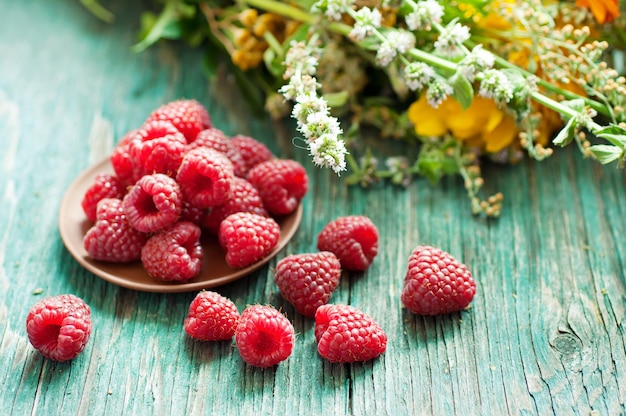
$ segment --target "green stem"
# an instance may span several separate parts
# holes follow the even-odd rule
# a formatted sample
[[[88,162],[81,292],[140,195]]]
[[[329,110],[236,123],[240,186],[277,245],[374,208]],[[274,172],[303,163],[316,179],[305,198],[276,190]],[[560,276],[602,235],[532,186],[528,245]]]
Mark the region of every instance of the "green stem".
[[[564,90],[540,78],[536,83],[547,90],[563,96],[568,99],[583,99],[587,105],[603,115],[610,117],[612,116],[611,112],[606,107],[606,106],[598,102],[582,96],[570,91]],[[526,76],[533,76],[535,75],[519,67],[496,55],[495,56],[495,60],[498,66],[509,69],[513,69],[520,72]]]
[[[242,2],[250,6],[258,8],[266,11],[275,13],[279,15],[306,23],[314,23],[317,19],[317,17],[299,8],[274,0],[242,0]],[[350,33],[351,27],[347,25],[335,22],[331,22],[328,26],[329,29],[341,35],[346,35]]]

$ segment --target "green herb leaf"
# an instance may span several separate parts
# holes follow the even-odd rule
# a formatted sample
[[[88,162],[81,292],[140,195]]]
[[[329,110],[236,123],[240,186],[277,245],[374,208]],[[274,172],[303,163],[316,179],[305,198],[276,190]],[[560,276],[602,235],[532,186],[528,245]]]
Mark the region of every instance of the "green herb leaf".
[[[623,159],[624,155],[624,150],[612,145],[596,145],[589,147],[590,152],[591,151],[601,164],[606,164],[611,163],[619,159]]]
[[[553,144],[563,147],[569,144],[573,139],[575,134],[576,126],[576,122],[574,118],[570,118],[566,124],[561,130],[558,134],[553,140]]]
[[[451,84],[453,88],[453,97],[456,101],[460,103],[463,109],[467,109],[471,105],[474,94],[474,91],[472,85],[466,77],[458,73],[456,73],[450,80]]]

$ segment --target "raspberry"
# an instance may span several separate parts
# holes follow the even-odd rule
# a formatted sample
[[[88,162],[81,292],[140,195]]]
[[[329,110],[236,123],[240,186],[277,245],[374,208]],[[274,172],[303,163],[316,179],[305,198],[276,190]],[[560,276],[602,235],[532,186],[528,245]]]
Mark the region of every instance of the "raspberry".
[[[261,163],[252,168],[248,174],[247,178],[250,183],[258,189],[266,209],[272,214],[280,215],[292,213],[297,207],[300,201],[305,195],[308,189],[308,179],[306,171],[302,165],[296,161],[283,159],[273,159]]]
[[[146,243],[141,251],[141,260],[145,269],[150,276],[162,281],[169,281],[182,282],[198,276],[201,270],[202,264],[203,251],[200,241],[201,229],[197,226],[190,222],[178,222],[172,226],[151,236]]]
[[[316,310],[321,306],[327,303],[332,293],[338,285],[341,274],[340,262],[333,253],[325,251],[317,253],[291,255],[284,258],[278,262],[275,271],[275,277],[276,283],[283,297],[292,304],[299,313],[310,318],[314,318]]]
[[[97,175],[96,176],[92,184],[85,193],[82,200],[81,205],[88,220],[94,222],[96,218],[97,203],[104,198],[113,198],[122,199],[125,192],[123,184],[117,176],[109,174],[102,173]]]
[[[378,251],[378,242],[379,236],[377,228],[374,224],[367,216],[348,216],[340,217],[328,223],[323,229],[318,236],[318,250],[325,251],[332,251],[339,259],[344,270],[365,271],[371,264]]]
[[[437,248],[426,246],[417,246],[410,255],[408,262],[408,267],[401,296],[402,303],[413,313],[421,315],[439,315],[461,310],[469,305],[476,293],[476,285],[469,270],[464,264],[460,263],[450,254]]]
[[[164,174],[157,173],[155,174],[143,176],[129,191],[123,200],[123,207],[129,222],[136,229],[143,232],[152,232],[160,230],[173,224],[178,220],[182,210],[182,195],[179,186],[174,179]]]
[[[155,173],[162,173],[170,176],[174,176],[182,160],[187,142],[185,138],[170,122],[164,121],[152,121],[146,123],[139,129],[137,133],[128,143],[128,150],[139,177]]]
[[[45,357],[60,362],[71,360],[78,356],[84,349],[90,337],[92,330],[91,313],[90,308],[82,299],[70,294],[65,294],[43,299],[31,307],[26,319],[26,329],[30,343]]]
[[[287,359],[292,353],[294,342],[294,329],[290,321],[276,309],[270,306],[254,305],[247,307],[241,315],[235,334],[236,343],[243,360],[250,365],[263,368],[271,367]]]
[[[206,208],[222,204],[226,201],[229,196],[234,176],[232,164],[225,155],[212,149],[201,147],[190,151],[186,154],[181,164],[175,179],[180,185],[184,198],[193,205],[200,208]]]
[[[256,214],[240,212],[232,214],[225,218],[221,223],[218,235],[219,242],[226,252],[226,261],[229,266],[235,268],[244,268],[266,257],[276,246],[279,240],[280,234],[280,228],[274,219]]]
[[[131,130],[124,136],[113,150],[109,158],[111,164],[115,173],[124,186],[129,186],[134,184],[139,178],[139,172],[129,152],[129,143],[137,134],[139,130]]]
[[[189,307],[188,314],[184,322],[184,329],[187,334],[193,338],[204,341],[209,341],[226,340],[231,339],[234,335],[240,316],[235,304],[229,299],[215,292],[209,291],[202,291],[194,298]]]
[[[146,240],[146,235],[137,230],[130,225],[125,214],[122,201],[118,199],[109,198],[105,198],[98,203],[95,223],[86,233],[83,239],[83,245],[90,257],[96,260],[123,263],[133,261],[139,259],[142,248]]]
[[[213,234],[218,234],[221,221],[229,215],[238,212],[250,212],[264,216],[269,216],[263,205],[263,203],[257,189],[245,179],[235,177],[234,179],[229,198],[222,204],[211,208],[203,220],[203,226]]]
[[[244,161],[236,148],[222,131],[214,127],[202,131],[198,134],[197,139],[187,146],[187,151],[202,147],[209,148],[224,154],[231,162],[233,164],[234,174],[239,177],[245,177],[247,170]]]
[[[237,135],[231,138],[231,142],[240,155],[240,156],[244,163],[246,173],[256,165],[269,160],[273,158],[273,154],[266,145],[252,137],[241,135]]]
[[[344,363],[363,362],[377,357],[386,351],[387,336],[381,327],[368,315],[352,306],[346,305],[328,305],[319,306],[315,315],[315,337],[318,343],[318,353],[324,358],[332,362]]]
[[[205,107],[196,100],[187,100],[181,99],[165,104],[153,111],[146,121],[147,122],[158,120],[168,121],[174,125],[185,137],[187,142],[192,143],[200,131],[204,130],[211,127],[211,119]]]
[[[182,221],[188,221],[200,226],[202,224],[207,212],[207,210],[203,208],[199,208],[191,204],[187,201],[183,199],[182,209],[180,219]]]

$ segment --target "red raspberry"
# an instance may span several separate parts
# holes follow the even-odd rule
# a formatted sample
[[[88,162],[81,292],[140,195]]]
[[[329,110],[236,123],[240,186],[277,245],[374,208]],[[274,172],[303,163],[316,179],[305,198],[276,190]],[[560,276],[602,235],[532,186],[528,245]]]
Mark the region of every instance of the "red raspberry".
[[[387,336],[381,327],[368,315],[352,306],[346,305],[328,305],[319,306],[315,315],[315,336],[318,343],[318,353],[324,358],[332,362],[344,363],[363,362],[377,357],[386,351]]]
[[[274,219],[256,214],[240,212],[228,216],[221,223],[218,236],[219,242],[226,252],[226,261],[229,266],[233,268],[244,268],[266,257],[276,246],[280,237],[280,228]]]
[[[183,199],[182,209],[180,219],[182,221],[188,221],[200,226],[201,226],[205,217],[207,213],[207,209],[197,207],[191,204],[187,201]]]
[[[279,261],[275,270],[275,277],[276,283],[283,297],[292,304],[299,313],[310,318],[314,318],[316,310],[321,306],[327,303],[332,293],[338,285],[341,275],[341,266],[339,261],[333,253],[325,251],[316,253],[298,254],[288,256]]]
[[[235,177],[234,179],[229,198],[222,204],[211,208],[203,220],[203,226],[213,234],[218,234],[220,223],[229,215],[238,212],[250,212],[264,216],[269,216],[263,205],[263,203],[257,189],[245,179]]]
[[[244,163],[246,173],[256,165],[269,160],[273,158],[273,154],[266,145],[252,137],[241,135],[237,135],[231,138],[231,142],[240,155]]]
[[[275,159],[260,163],[252,168],[248,174],[247,178],[250,183],[258,189],[266,209],[272,214],[280,215],[292,213],[297,207],[300,201],[305,195],[308,189],[308,178],[305,168],[295,160]]]
[[[413,250],[408,262],[408,268],[405,278],[401,299],[403,303],[411,312],[421,315],[438,315],[458,311],[468,306],[474,297],[476,290],[476,285],[469,270],[464,264],[460,263],[450,254],[437,248],[426,246],[418,246]]]
[[[128,150],[139,177],[155,173],[162,173],[170,176],[174,176],[180,165],[184,154],[187,142],[185,138],[170,122],[164,121],[152,121],[144,124],[130,141],[128,145]]]
[[[243,360],[250,365],[263,368],[271,367],[287,359],[292,353],[294,342],[294,329],[290,321],[276,309],[270,306],[254,305],[247,307],[241,315],[235,334],[236,343]]]
[[[195,100],[189,100],[181,99],[165,104],[153,111],[146,121],[147,122],[158,120],[170,121],[185,137],[188,143],[193,142],[200,131],[204,130],[211,127],[211,119],[206,109],[202,104]]]
[[[96,175],[92,184],[85,193],[82,200],[81,205],[88,220],[94,222],[96,218],[97,203],[104,198],[111,198],[122,199],[126,190],[118,177],[110,174],[101,173],[101,174]]]
[[[344,270],[365,271],[371,264],[378,251],[378,242],[379,236],[377,228],[369,218],[364,216],[344,216],[336,219],[328,223],[319,234],[317,248],[322,251],[332,251],[339,259]]]
[[[131,156],[129,150],[129,143],[137,134],[139,130],[131,130],[125,135],[113,150],[109,159],[115,173],[122,183],[126,186],[132,185],[140,178],[140,173]]]
[[[231,339],[234,335],[240,316],[235,304],[229,299],[215,292],[209,291],[202,291],[194,298],[189,307],[188,314],[184,322],[184,330],[190,336],[196,339],[204,341],[209,341],[226,340]]]
[[[225,155],[212,149],[202,147],[190,151],[186,154],[181,164],[177,174],[176,179],[180,186],[185,199],[195,206],[201,208],[206,208],[222,204],[228,199],[231,189],[234,176],[232,164]]]
[[[200,241],[201,230],[198,226],[190,222],[178,222],[172,226],[151,236],[146,243],[141,251],[141,261],[147,273],[158,280],[179,282],[186,281],[199,275],[202,265],[203,250]]]
[[[71,360],[78,356],[84,349],[90,337],[92,330],[91,313],[90,308],[82,299],[70,294],[65,294],[43,299],[31,307],[26,319],[26,329],[30,343],[45,357],[60,362]]]
[[[244,161],[238,151],[225,134],[220,130],[214,127],[213,127],[200,132],[195,140],[187,146],[187,151],[202,147],[203,147],[212,149],[224,154],[231,162],[233,164],[234,174],[239,177],[245,177],[247,170]]]
[[[155,174],[143,176],[129,191],[123,200],[123,207],[129,222],[133,227],[140,231],[148,233],[163,229],[173,224],[178,220],[182,210],[182,196],[180,188],[174,179],[164,174],[157,173]]]
[[[118,199],[106,198],[99,202],[97,207],[96,222],[86,233],[83,239],[83,244],[85,249],[91,258],[97,260],[122,263],[138,260],[140,257],[141,250],[146,240],[145,234],[137,230],[130,225],[125,214],[122,201]]]

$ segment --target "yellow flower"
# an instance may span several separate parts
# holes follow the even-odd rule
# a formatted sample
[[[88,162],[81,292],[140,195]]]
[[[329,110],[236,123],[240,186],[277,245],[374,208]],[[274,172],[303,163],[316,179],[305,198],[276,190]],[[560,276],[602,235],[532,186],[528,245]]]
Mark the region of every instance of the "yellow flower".
[[[576,0],[575,6],[590,9],[597,22],[601,24],[607,23],[612,21],[620,15],[619,11],[618,0]]]
[[[498,152],[512,143],[517,136],[518,132],[514,118],[499,108],[493,100],[484,97],[476,96],[469,107],[464,110],[458,102],[449,96],[438,108],[431,107],[426,100],[426,94],[422,94],[419,100],[413,103],[408,109],[408,117],[414,126],[416,133],[420,136],[442,136],[449,133],[458,140],[468,143],[481,145],[486,152],[493,153]]]

